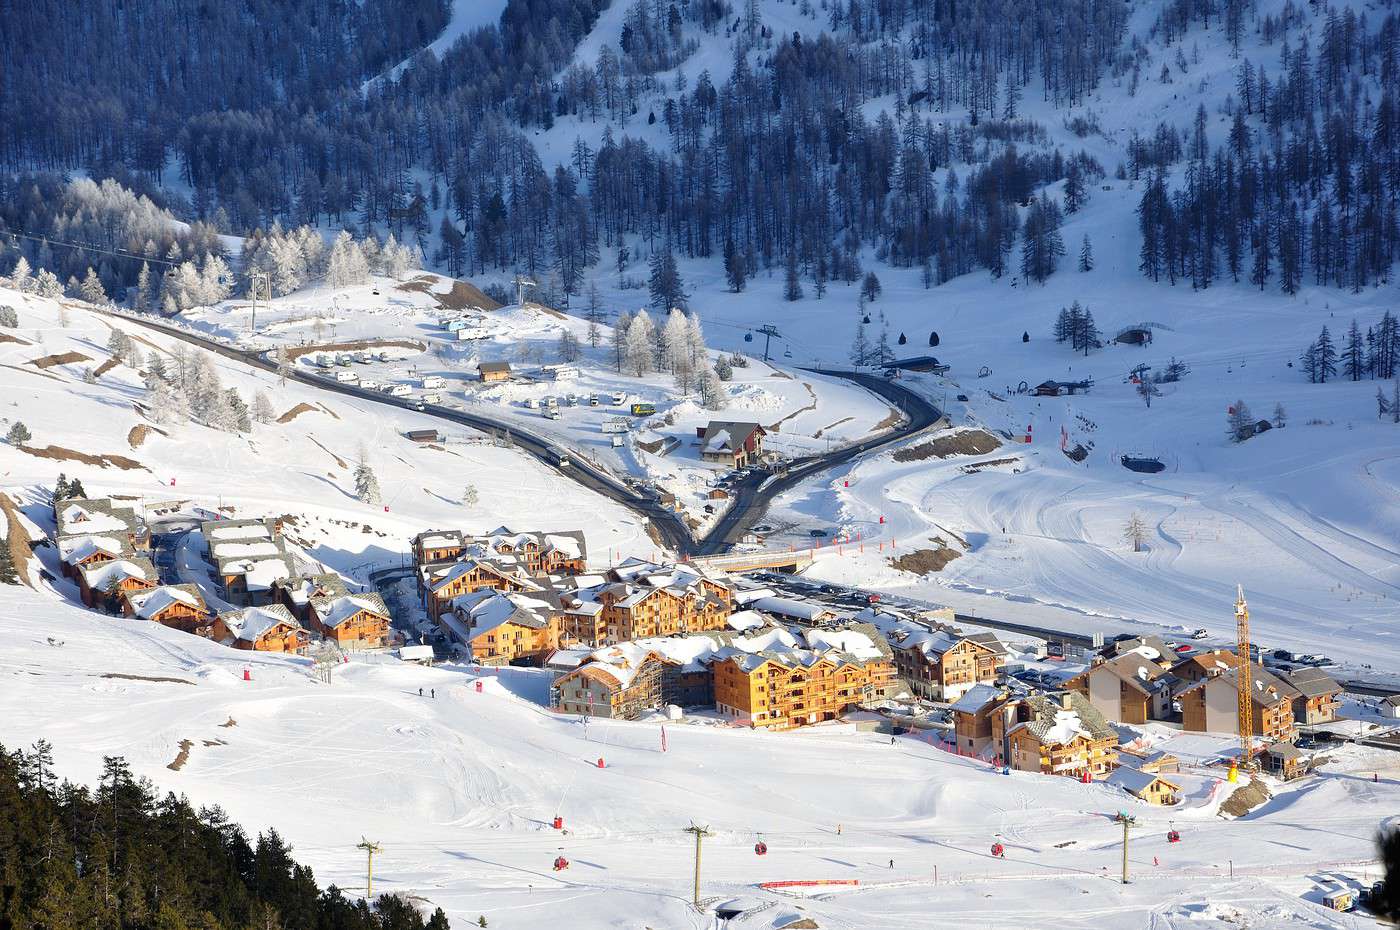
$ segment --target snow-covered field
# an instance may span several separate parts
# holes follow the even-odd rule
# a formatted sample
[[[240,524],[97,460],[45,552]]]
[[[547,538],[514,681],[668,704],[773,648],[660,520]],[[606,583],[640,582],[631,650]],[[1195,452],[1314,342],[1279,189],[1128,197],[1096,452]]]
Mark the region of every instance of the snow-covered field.
[[[893,410],[881,399],[847,382],[751,358],[747,368],[735,368],[733,380],[724,384],[725,409],[712,411],[702,407],[697,387],[681,392],[669,374],[653,373],[639,377],[618,370],[611,326],[600,325],[598,346],[591,345],[586,321],[536,305],[465,314],[473,339],[461,340],[438,324],[461,313],[440,308],[439,297],[453,286],[451,280],[430,275],[422,285],[410,281],[408,288],[379,277],[365,286],[333,290],[316,285],[259,306],[255,320],[247,301],[235,300],[184,314],[195,330],[266,349],[287,348],[299,353],[311,346],[386,340],[403,343],[385,348],[391,359],[352,366],[358,378],[381,387],[405,384],[416,398],[434,394],[446,405],[479,412],[556,439],[614,473],[653,480],[698,516],[708,490],[725,468],[701,461],[695,431],[713,419],[758,422],[770,431],[764,447],[793,457],[823,451],[863,438],[892,424]],[[560,338],[566,332],[577,340],[583,357],[570,365],[577,374],[562,381],[549,380],[548,367],[560,364]],[[476,379],[479,362],[509,362],[513,379],[484,385]],[[615,447],[603,425],[621,417],[629,428],[624,445]],[[308,352],[297,359],[299,368],[333,378],[341,368],[316,369],[316,353]],[[632,403],[651,403],[655,416],[631,417]],[[559,419],[547,419],[541,407],[548,397],[557,400]],[[716,328],[725,343],[756,351],[723,328]],[[678,444],[671,452],[651,452],[668,440]],[[424,388],[424,379],[440,378],[445,386]]]
[[[90,495],[129,494],[148,500],[186,500],[239,517],[297,514],[311,555],[334,568],[347,572],[373,562],[400,561],[417,531],[440,526],[484,532],[503,525],[518,529],[563,530],[587,527],[591,552],[602,564],[626,554],[651,556],[655,547],[634,514],[581,488],[512,449],[495,446],[467,428],[446,428],[441,444],[415,444],[403,436],[409,429],[443,426],[441,421],[289,382],[282,386],[274,374],[210,356],[225,387],[237,387],[247,403],[261,390],[269,396],[277,418],[240,436],[188,422],[158,427],[135,408],[147,395],[139,373],[119,364],[87,383],[83,371],[104,365],[112,325],[129,332],[144,354],[169,352],[183,343],[135,325],[94,314],[76,302],[63,309],[55,302],[0,290],[0,303],[16,307],[21,327],[0,332],[18,341],[0,341],[0,431],[22,420],[34,435],[26,450],[0,445],[0,485],[22,504],[41,509],[59,471],[81,479]],[[384,503],[370,506],[356,499],[353,473],[362,449],[377,475]],[[71,352],[84,358],[40,369],[32,361]],[[75,460],[76,455],[120,457],[120,462],[104,467]],[[462,504],[467,484],[477,488],[476,503]],[[50,446],[60,447],[55,458],[33,454]]]
[[[513,671],[478,681],[472,668],[423,668],[360,656],[336,670],[331,686],[313,681],[307,660],[234,651],[154,624],[101,617],[72,606],[47,589],[0,588],[0,668],[6,711],[0,718],[0,743],[20,746],[42,737],[54,744],[59,775],[91,781],[106,754],[120,754],[158,786],[222,808],[251,828],[276,827],[324,883],[363,889],[362,835],[384,845],[375,865],[375,889],[414,894],[446,909],[457,927],[486,915],[492,927],[710,927],[714,918],[689,909],[693,839],[682,831],[693,822],[708,827],[701,892],[707,900],[743,899],[772,906],[731,926],[772,927],[803,912],[825,928],[924,927],[947,919],[988,925],[1116,928],[1237,926],[1240,914],[1254,927],[1353,927],[1353,919],[1322,910],[1315,879],[1334,871],[1358,881],[1371,874],[1373,829],[1393,817],[1400,797],[1400,756],[1347,751],[1326,774],[1288,789],[1243,821],[1219,819],[1220,774],[1184,774],[1187,799],[1180,809],[1152,808],[1106,786],[1022,773],[1006,776],[911,737],[890,738],[841,728],[774,734],[683,723],[667,724],[665,753],[657,722],[579,724],[535,705],[544,690],[537,673]],[[859,880],[860,887],[803,897],[758,888],[760,881]],[[1121,830],[1109,817],[1121,809],[1139,817],[1130,853],[1134,884],[1118,885]],[[1218,750],[1221,742],[1195,736],[1161,745],[1188,760]],[[186,764],[172,770],[182,739],[192,743]],[[550,864],[562,853],[572,866],[556,874]],[[1004,861],[988,855],[997,840],[1007,847]],[[1171,825],[1184,835],[1180,845],[1165,842]],[[566,834],[549,828],[556,814],[564,818]],[[770,851],[759,859],[752,846],[762,838]]]

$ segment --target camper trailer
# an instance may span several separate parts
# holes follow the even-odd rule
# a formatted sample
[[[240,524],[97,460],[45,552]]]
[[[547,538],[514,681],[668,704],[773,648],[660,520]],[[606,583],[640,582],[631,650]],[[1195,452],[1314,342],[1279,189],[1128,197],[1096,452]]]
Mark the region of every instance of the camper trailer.
[[[441,396],[437,393],[425,393],[420,397],[420,401],[425,404],[441,404]]]
[[[348,370],[337,371],[335,377],[338,382],[345,383],[357,383],[359,379],[355,372]]]
[[[445,379],[439,376],[426,376],[422,378],[422,385],[423,389],[428,390],[441,389],[446,387],[446,383]]]
[[[391,387],[389,391],[389,395],[396,397],[410,397],[412,392],[408,385],[404,384],[396,384]]]

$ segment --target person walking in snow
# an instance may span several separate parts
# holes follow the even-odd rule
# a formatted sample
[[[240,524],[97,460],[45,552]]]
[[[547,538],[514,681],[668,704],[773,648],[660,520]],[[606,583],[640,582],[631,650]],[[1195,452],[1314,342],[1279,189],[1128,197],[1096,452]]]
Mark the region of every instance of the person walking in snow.
[[[435,699],[435,689],[430,689],[430,695],[432,699]]]
[[[418,696],[423,696],[423,689],[420,687],[418,690]]]

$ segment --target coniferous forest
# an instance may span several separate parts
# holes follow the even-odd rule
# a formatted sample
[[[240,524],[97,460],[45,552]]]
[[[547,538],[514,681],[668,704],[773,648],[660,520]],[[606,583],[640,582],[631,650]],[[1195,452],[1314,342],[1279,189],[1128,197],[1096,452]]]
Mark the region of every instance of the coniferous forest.
[[[413,906],[397,896],[382,895],[371,904],[344,896],[335,886],[320,890],[309,867],[296,863],[291,850],[273,830],[252,839],[217,808],[194,809],[183,797],[157,797],[148,781],[135,778],[123,758],[107,757],[95,789],[54,779],[51,747],[41,741],[28,751],[0,749],[0,926],[38,930],[294,930],[447,930],[449,923],[440,909],[426,922]]]
[[[610,0],[510,0],[499,23],[464,35],[442,54],[412,54],[440,30],[450,11],[444,1],[251,0],[194,6],[174,0],[41,1],[13,9],[0,40],[6,68],[0,87],[0,155],[0,223],[32,231],[44,175],[75,170],[143,192],[192,225],[183,249],[201,259],[211,231],[239,234],[326,223],[416,246],[429,264],[456,276],[515,270],[553,278],[567,300],[606,247],[723,260],[731,288],[774,268],[819,297],[829,282],[860,280],[862,259],[921,269],[927,287],[976,270],[1040,282],[1066,265],[1059,227],[1111,175],[1140,187],[1140,272],[1151,281],[1205,288],[1226,279],[1289,295],[1306,281],[1358,289],[1387,281],[1400,244],[1400,15],[1292,2],[1267,12],[1246,0],[1171,0],[1142,34],[1130,33],[1124,0],[803,0],[818,35],[774,34],[757,0],[629,0],[622,26],[593,54],[575,55]],[[1133,97],[1149,84],[1186,86],[1194,77],[1191,47],[1205,34],[1228,44],[1239,78],[1225,102],[1142,127],[1115,165],[1047,139],[1047,111],[1083,140],[1096,134],[1093,94]],[[609,125],[593,145],[578,138],[565,164],[545,165],[530,138],[564,117]],[[701,36],[724,42],[735,64],[724,81],[682,68]],[[136,270],[118,261],[96,271],[114,296],[135,283]],[[22,241],[0,258],[1,273],[22,253],[36,266],[35,243]],[[156,179],[177,179],[188,195],[157,192]],[[1041,187],[1063,183],[1054,198],[1039,197]],[[135,238],[121,247],[154,254]]]

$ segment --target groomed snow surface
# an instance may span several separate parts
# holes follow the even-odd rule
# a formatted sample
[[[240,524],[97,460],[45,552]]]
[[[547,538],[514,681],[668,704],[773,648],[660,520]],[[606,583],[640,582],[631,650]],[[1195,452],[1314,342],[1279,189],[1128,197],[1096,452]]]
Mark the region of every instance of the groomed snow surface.
[[[137,772],[199,804],[217,804],[254,830],[275,826],[322,882],[363,889],[362,835],[384,845],[375,863],[375,889],[410,894],[445,908],[459,928],[485,914],[493,928],[712,927],[713,919],[689,909],[693,840],[682,831],[692,820],[714,831],[704,849],[703,897],[775,903],[732,926],[768,927],[802,912],[826,928],[967,926],[1123,928],[1228,927],[1237,912],[1254,927],[1353,927],[1351,919],[1322,910],[1313,877],[1334,869],[1362,878],[1375,827],[1393,816],[1400,798],[1398,756],[1347,754],[1330,773],[1285,790],[1259,812],[1233,823],[1214,816],[1223,791],[1216,776],[1184,773],[1185,810],[1150,808],[1107,786],[1019,773],[1007,776],[913,738],[856,733],[846,727],[777,734],[681,723],[667,724],[664,754],[658,722],[596,722],[587,727],[538,706],[548,688],[538,672],[419,667],[363,655],[336,669],[330,686],[313,681],[307,660],[235,651],[149,623],[102,617],[63,603],[53,592],[0,588],[0,686],[6,696],[0,741],[14,747],[43,737],[54,744],[59,775],[91,782],[105,754],[124,754]],[[757,889],[758,881],[859,879],[859,889],[802,897]],[[1139,817],[1130,857],[1135,883],[1119,885],[1118,809]],[[1194,735],[1177,750],[1189,763],[1193,741],[1209,756],[1222,742]],[[194,745],[179,771],[168,768],[186,738]],[[1182,844],[1166,844],[1169,822],[1183,833]],[[556,874],[550,864],[562,853],[572,866]],[[1006,845],[1004,861],[989,857],[996,840]],[[550,829],[555,815],[563,816],[567,834]],[[760,836],[769,850],[761,859],[752,850]]]

